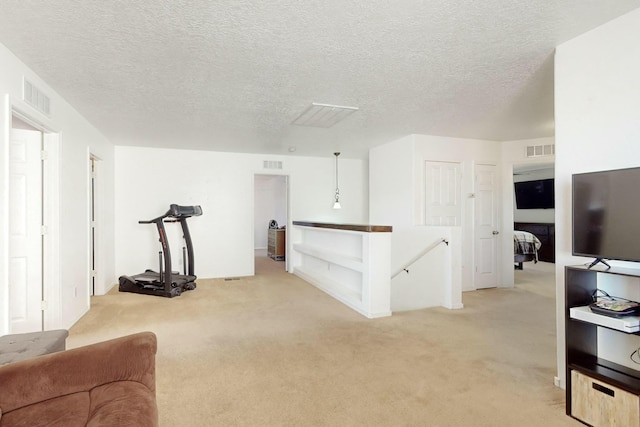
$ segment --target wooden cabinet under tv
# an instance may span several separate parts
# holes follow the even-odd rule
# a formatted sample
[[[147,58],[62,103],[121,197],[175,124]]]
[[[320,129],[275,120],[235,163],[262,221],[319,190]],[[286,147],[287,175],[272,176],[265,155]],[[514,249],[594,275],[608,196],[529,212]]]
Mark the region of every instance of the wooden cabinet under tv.
[[[640,270],[617,268],[604,269],[599,266],[589,269],[585,266],[566,266],[565,271],[565,296],[566,414],[592,426],[613,425],[640,425],[640,369],[631,369],[636,362],[623,347],[638,348],[638,341],[640,333],[640,319],[632,317],[615,318],[594,313],[589,309],[594,291],[608,285],[619,286],[620,293],[624,288],[633,293],[634,288],[640,286]],[[614,347],[608,346],[612,338],[621,344]],[[615,295],[623,298],[628,295]],[[627,361],[630,356],[631,362]]]
[[[514,222],[514,230],[519,230],[528,232],[536,236],[541,241],[541,247],[538,253],[538,257],[539,261],[555,263],[555,224],[550,223]]]

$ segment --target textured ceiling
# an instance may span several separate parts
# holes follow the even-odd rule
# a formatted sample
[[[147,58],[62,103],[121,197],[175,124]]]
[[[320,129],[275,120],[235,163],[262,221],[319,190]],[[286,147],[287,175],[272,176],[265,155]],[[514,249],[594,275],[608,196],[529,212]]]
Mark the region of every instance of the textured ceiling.
[[[335,150],[348,157],[366,157],[369,148],[412,133],[495,140],[509,140],[553,136],[553,55],[555,46],[640,6],[640,0],[482,0],[308,0],[249,1],[245,0],[0,0],[0,42],[27,64],[115,144],[185,148],[223,151],[289,154],[288,147],[296,147],[296,155],[331,156]],[[360,107],[358,111],[332,128],[307,128],[290,123],[313,102]]]

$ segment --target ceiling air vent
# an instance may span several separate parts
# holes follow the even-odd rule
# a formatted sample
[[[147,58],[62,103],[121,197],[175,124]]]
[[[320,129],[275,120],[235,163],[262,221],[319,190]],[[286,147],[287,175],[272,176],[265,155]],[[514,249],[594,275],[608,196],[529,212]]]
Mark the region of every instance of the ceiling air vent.
[[[292,124],[301,126],[318,127],[328,128],[343,120],[352,113],[359,109],[356,107],[352,107],[332,105],[326,104],[312,103],[301,115],[292,122]]]
[[[549,144],[545,145],[535,145],[527,146],[526,149],[525,154],[527,158],[536,157],[552,156],[555,155],[555,144]]]
[[[23,81],[23,97],[24,101],[49,117],[51,113],[50,107],[51,108],[50,98],[46,95],[40,89],[24,78]]]
[[[282,169],[282,161],[264,160],[263,163],[263,168],[266,169]]]

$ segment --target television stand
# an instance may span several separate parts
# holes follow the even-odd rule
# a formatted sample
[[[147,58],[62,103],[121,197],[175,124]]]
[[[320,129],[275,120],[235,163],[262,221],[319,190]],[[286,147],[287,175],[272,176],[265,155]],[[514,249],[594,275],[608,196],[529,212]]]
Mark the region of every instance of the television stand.
[[[599,263],[603,263],[609,270],[611,267],[606,261],[604,258],[597,258],[586,268],[590,269]]]
[[[638,281],[640,277],[640,270],[613,267],[607,270],[597,269],[587,269],[586,265],[565,267],[564,305],[566,372],[566,414],[588,425],[595,426],[634,425],[638,426],[640,418],[640,372],[626,351],[612,351],[610,343],[617,343],[618,348],[637,348],[638,333],[633,325],[635,317],[615,318],[593,313],[589,307],[593,301],[592,296],[597,289],[603,286],[611,286],[620,291],[620,297],[632,297],[638,290]]]

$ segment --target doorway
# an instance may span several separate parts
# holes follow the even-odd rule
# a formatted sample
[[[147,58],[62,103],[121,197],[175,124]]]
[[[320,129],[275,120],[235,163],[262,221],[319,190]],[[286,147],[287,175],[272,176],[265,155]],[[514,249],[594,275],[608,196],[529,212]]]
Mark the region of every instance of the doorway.
[[[287,270],[287,261],[286,251],[288,239],[287,235],[288,213],[288,175],[254,174],[254,275],[267,269]]]
[[[537,238],[540,245],[538,249],[538,263],[530,262],[524,262],[520,265],[525,269],[539,270],[546,267],[538,264],[550,263],[546,268],[552,268],[555,261],[555,208],[541,208],[526,202],[528,196],[526,192],[530,187],[537,193],[536,186],[524,185],[517,198],[514,189],[518,182],[537,183],[555,179],[554,162],[545,162],[533,162],[516,164],[512,165],[512,181],[511,186],[513,193],[512,197],[505,200],[511,200],[511,210],[514,216],[509,227],[505,227],[506,231],[510,229],[533,234]],[[520,282],[526,274],[522,274],[519,268],[514,273],[514,284]]]

